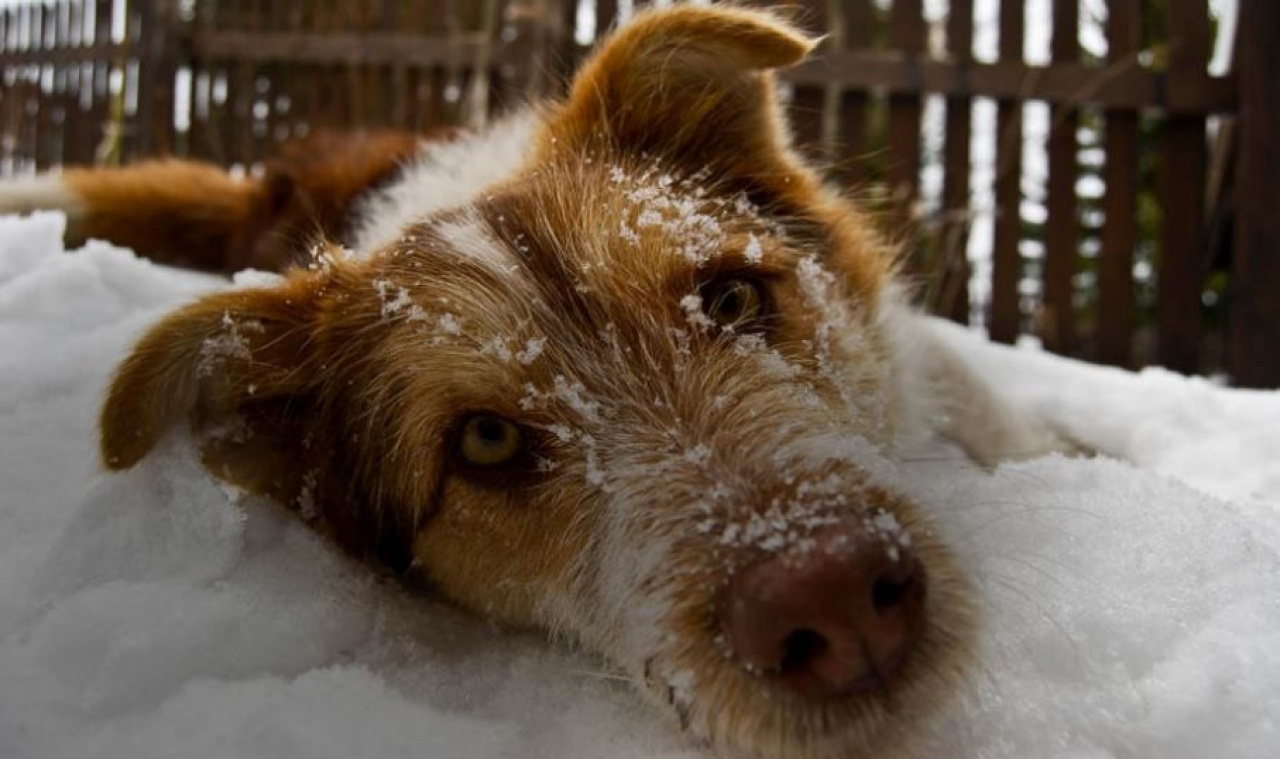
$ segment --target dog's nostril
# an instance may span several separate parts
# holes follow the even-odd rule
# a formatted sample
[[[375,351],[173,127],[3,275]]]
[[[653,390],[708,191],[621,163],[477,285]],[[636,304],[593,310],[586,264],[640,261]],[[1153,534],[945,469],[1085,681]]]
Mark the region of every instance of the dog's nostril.
[[[903,580],[898,580],[883,578],[876,580],[872,587],[872,602],[877,612],[884,613],[902,604],[907,598],[912,586],[914,574]]]
[[[893,546],[855,524],[839,524],[815,534],[816,549],[797,556],[777,556],[738,571],[729,584],[720,612],[720,623],[730,650],[749,670],[771,674],[798,695],[814,698],[838,697],[891,686],[926,627],[926,569],[914,553],[901,546]]]
[[[826,651],[829,645],[828,640],[818,632],[808,629],[803,628],[792,631],[785,639],[783,645],[783,656],[780,667],[781,673],[785,675],[792,672],[809,669],[814,661],[821,657]]]

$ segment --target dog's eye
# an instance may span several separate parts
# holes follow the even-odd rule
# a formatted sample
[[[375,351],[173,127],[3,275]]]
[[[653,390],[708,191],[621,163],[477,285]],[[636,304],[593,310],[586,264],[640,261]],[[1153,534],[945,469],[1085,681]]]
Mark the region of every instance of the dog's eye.
[[[706,315],[719,326],[729,328],[740,328],[753,322],[760,318],[764,309],[764,300],[758,285],[746,279],[727,279],[709,286],[703,294]]]
[[[458,442],[458,454],[469,464],[486,467],[502,465],[511,461],[523,449],[523,436],[519,427],[514,423],[493,415],[480,414],[468,418],[463,425]]]

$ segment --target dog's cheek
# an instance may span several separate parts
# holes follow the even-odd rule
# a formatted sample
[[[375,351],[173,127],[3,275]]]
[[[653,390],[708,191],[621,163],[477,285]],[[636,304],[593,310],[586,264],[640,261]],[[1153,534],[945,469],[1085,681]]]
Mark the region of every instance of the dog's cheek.
[[[580,625],[575,624],[583,579],[591,575],[583,568],[591,561],[593,520],[550,489],[513,486],[509,488],[472,484],[465,479],[453,476],[444,488],[439,510],[418,533],[414,542],[413,569],[425,577],[439,594],[466,608],[511,625],[566,628],[578,633]]]

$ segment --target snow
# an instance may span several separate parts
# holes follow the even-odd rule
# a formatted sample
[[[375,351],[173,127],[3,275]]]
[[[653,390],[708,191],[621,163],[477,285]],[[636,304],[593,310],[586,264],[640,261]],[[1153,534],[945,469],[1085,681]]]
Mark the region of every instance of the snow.
[[[147,325],[178,304],[226,285],[212,278],[158,267],[98,242],[70,255],[61,252],[62,217],[0,220],[0,757],[32,757],[699,757],[675,723],[651,710],[600,661],[531,635],[510,633],[398,588],[350,562],[292,517],[221,486],[204,472],[181,433],[129,473],[104,475],[96,463],[92,425],[110,370]],[[990,345],[972,332],[937,323],[936,329],[986,376],[1050,416],[1077,440],[1126,459],[1049,457],[984,472],[961,464],[954,448],[939,446],[912,458],[903,477],[977,581],[983,626],[981,667],[933,728],[946,739],[948,757],[1274,757],[1280,737],[1280,394],[1231,390],[1157,370],[1133,374]],[[566,383],[549,391],[572,403],[575,389]]]

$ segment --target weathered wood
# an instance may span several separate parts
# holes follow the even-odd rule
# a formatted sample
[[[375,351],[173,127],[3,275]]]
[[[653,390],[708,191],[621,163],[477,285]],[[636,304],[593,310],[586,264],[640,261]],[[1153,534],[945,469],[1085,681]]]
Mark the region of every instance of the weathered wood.
[[[597,0],[596,7],[596,32],[598,37],[602,37],[605,34],[615,25],[617,18],[618,5],[617,0]],[[576,6],[576,3],[570,3],[571,6]]]
[[[34,74],[33,91],[35,95],[33,99],[34,159],[36,171],[42,171],[51,168],[54,163],[52,152],[53,143],[52,134],[55,128],[54,115],[55,106],[51,94],[46,92],[45,83],[45,74],[49,72],[53,63],[36,64]],[[38,5],[33,7],[28,19],[28,31],[30,38],[30,49],[37,54],[51,48],[45,41],[46,20],[49,14],[49,6]]]
[[[109,82],[114,61],[122,57],[123,53],[111,38],[111,0],[94,0],[95,4],[93,43],[93,50],[112,48],[110,53],[101,57],[88,56],[87,60],[92,61],[91,104],[88,116],[93,123],[94,162],[98,161],[101,148],[107,136],[108,122],[111,97]]]
[[[462,33],[457,40],[434,36],[425,38],[416,34],[401,32],[375,32],[364,34],[352,32],[328,32],[321,35],[307,33],[261,32],[246,30],[218,30],[198,34],[192,40],[192,50],[198,56],[232,59],[256,64],[273,61],[353,66],[399,62],[406,65],[429,67],[449,65],[459,60],[466,60],[485,44],[484,37],[475,33]],[[499,49],[494,51],[501,62],[520,63]]]
[[[1203,286],[1202,252],[1207,240],[1204,228],[1205,184],[1208,155],[1204,116],[1176,114],[1167,119],[1161,131],[1158,189],[1162,213],[1158,267],[1158,299],[1157,303],[1158,357],[1161,364],[1178,371],[1192,373],[1200,370],[1200,346],[1202,338],[1201,297]],[[1168,68],[1171,83],[1205,74],[1209,53],[1208,0],[1168,0],[1167,8],[1170,31]]]
[[[826,83],[796,83],[787,111],[796,145],[811,158],[825,159],[827,147],[824,143],[824,114],[826,110]],[[827,34],[830,26],[826,0],[804,0],[796,4],[804,10],[800,17],[808,31],[817,34]]]
[[[857,187],[866,182],[865,155],[869,141],[868,116],[870,100],[867,90],[862,88],[842,88],[839,98],[839,110],[837,114],[837,130],[840,152],[839,170],[843,181],[850,186]],[[846,0],[843,7],[844,23],[840,40],[842,51],[861,50],[871,46],[874,39],[875,21],[870,0]]]
[[[1143,68],[1134,55],[1103,70],[1083,64],[1052,64],[1036,67],[1018,61],[974,62],[961,64],[934,60],[912,61],[893,51],[870,51],[834,51],[781,73],[784,79],[799,84],[812,85],[831,84],[847,88],[874,88],[892,92],[926,92],[949,96],[986,97],[996,99],[1033,99],[1055,104],[1133,109],[1152,108],[1191,113],[1230,113],[1236,108],[1236,85],[1233,76],[1205,77],[1180,84],[1178,101],[1171,100],[1167,74]]]
[[[69,165],[84,165],[92,162],[92,134],[86,89],[91,87],[91,75],[87,74],[87,65],[82,61],[77,61],[72,66],[69,84],[73,101],[70,105],[64,140],[64,162]],[[85,27],[87,19],[87,0],[71,0],[68,5],[71,38],[70,43],[79,49],[92,39]]]
[[[38,171],[48,170],[56,164],[56,113],[57,107],[51,89],[46,87],[46,80],[52,78],[53,67],[58,64],[48,62],[37,67],[36,76],[37,105],[35,124],[36,137],[35,152],[35,166]],[[31,24],[32,50],[40,52],[56,48],[53,37],[55,31],[51,6],[41,5],[34,7],[30,18]]]
[[[1022,272],[1019,244],[1022,236],[1020,211],[1022,163],[1022,102],[1016,99],[998,100],[995,193],[996,216],[992,260],[992,291],[988,329],[993,340],[1012,344],[1020,332],[1022,319],[1019,288]],[[1025,18],[1023,4],[1014,0],[1002,0],[1000,8],[1000,56],[1002,61],[1021,61]]]
[[[1098,300],[1094,339],[1096,360],[1122,366],[1130,365],[1135,321],[1135,298],[1133,272],[1134,249],[1137,242],[1136,205],[1138,186],[1138,115],[1132,111],[1111,109],[1104,112],[1106,164],[1103,173],[1105,185],[1105,225],[1102,232],[1100,254],[1097,264]],[[1111,0],[1107,25],[1109,61],[1124,60],[1140,45],[1140,17],[1139,0]]]
[[[950,97],[946,102],[944,155],[943,212],[938,228],[938,259],[933,275],[940,278],[934,303],[939,314],[962,324],[969,323],[970,302],[968,288],[972,272],[968,257],[969,230],[971,221],[970,181],[971,175],[972,101],[966,97]],[[947,26],[947,51],[950,62],[961,64],[972,61],[973,15],[973,0],[952,0]]]
[[[1058,105],[1051,109],[1048,145],[1047,217],[1045,235],[1046,244],[1042,310],[1039,321],[1040,335],[1046,348],[1057,353],[1072,354],[1076,351],[1076,317],[1074,307],[1074,281],[1079,239],[1076,187],[1079,114],[1074,107]],[[1079,0],[1057,0],[1053,7],[1052,57],[1055,62],[1070,63],[1079,60],[1078,22]]]
[[[1276,199],[1280,197],[1280,78],[1275,75],[1280,69],[1280,5],[1270,0],[1241,0],[1237,57],[1240,81],[1239,149],[1237,169],[1235,239],[1231,294],[1230,367],[1235,384],[1248,387],[1280,387],[1280,249],[1280,215],[1276,209]]]
[[[889,158],[886,175],[893,204],[893,210],[900,237],[911,252],[912,267],[915,274],[924,274],[921,259],[916,248],[917,235],[913,211],[919,192],[919,181],[921,162],[921,125],[922,105],[920,93],[892,93],[889,98],[888,150]],[[889,43],[909,60],[914,57],[918,60],[924,53],[927,29],[924,22],[922,0],[896,0],[891,9],[889,28]]]
[[[830,154],[843,182],[886,181],[905,205],[916,196],[921,155],[920,103],[929,93],[946,97],[943,205],[934,253],[921,273],[934,276],[925,297],[943,313],[962,322],[968,315],[966,242],[970,212],[972,100],[988,96],[999,103],[996,195],[998,204],[990,324],[993,336],[1010,341],[1025,327],[1020,214],[1021,102],[1038,99],[1053,106],[1049,142],[1048,219],[1040,333],[1051,349],[1132,366],[1136,316],[1133,275],[1139,112],[1159,118],[1158,195],[1161,208],[1156,329],[1161,362],[1183,370],[1201,368],[1198,301],[1203,253],[1204,117],[1244,109],[1237,76],[1209,76],[1202,65],[1207,46],[1206,0],[1168,0],[1170,40],[1153,40],[1161,66],[1138,57],[1136,0],[1108,0],[1109,16],[1123,27],[1102,67],[1080,61],[1074,21],[1080,0],[1054,0],[1053,61],[1033,67],[1021,60],[1023,2],[1002,2],[1000,60],[972,61],[973,0],[949,0],[946,56],[928,55],[920,0],[801,0],[799,19],[817,33],[839,23],[815,60],[779,74],[795,91],[792,110],[800,142],[814,147],[834,133],[840,148]],[[387,125],[421,129],[461,121],[470,83],[482,67],[490,111],[551,89],[586,48],[573,39],[577,0],[302,0],[195,0],[191,24],[164,23],[179,6],[174,0],[126,0],[131,9],[125,39],[110,39],[113,0],[49,0],[0,10],[0,172],[25,171],[64,163],[127,159],[168,150],[254,170],[277,140],[325,127]],[[1253,108],[1253,150],[1238,166],[1254,168],[1252,190],[1235,195],[1245,206],[1238,224],[1254,231],[1236,239],[1238,266],[1230,290],[1233,374],[1266,370],[1259,328],[1276,345],[1275,298],[1251,283],[1277,281],[1273,253],[1280,243],[1267,210],[1247,206],[1280,196],[1256,170],[1271,154],[1256,135],[1275,136],[1273,94]],[[1085,342],[1072,301],[1078,300],[1077,113],[1094,108],[1105,110],[1107,211],[1098,276],[1096,329]],[[1274,3],[1246,0],[1251,16],[1241,26],[1272,41],[1254,50],[1253,87],[1264,90],[1267,72],[1274,72]],[[171,99],[178,66],[191,69],[189,133],[174,141]],[[595,0],[597,35],[604,35],[619,10],[618,0]],[[119,114],[108,83],[123,78],[128,109]],[[123,136],[123,154],[102,138],[108,126]]]

